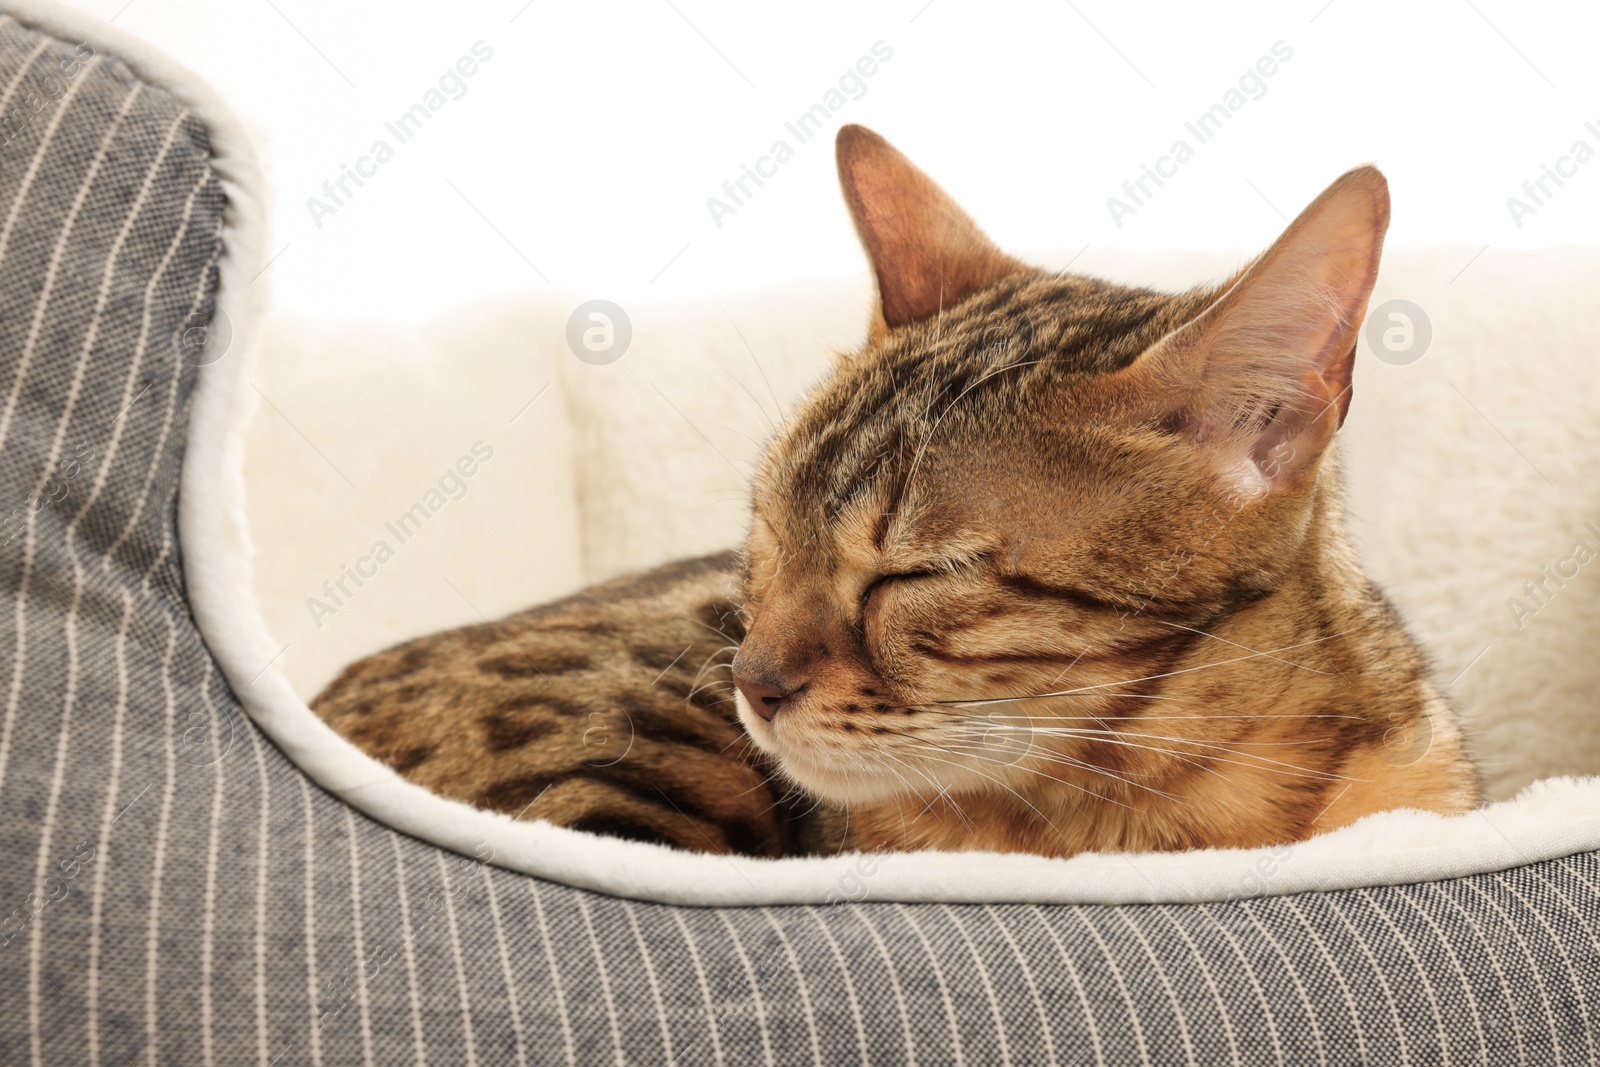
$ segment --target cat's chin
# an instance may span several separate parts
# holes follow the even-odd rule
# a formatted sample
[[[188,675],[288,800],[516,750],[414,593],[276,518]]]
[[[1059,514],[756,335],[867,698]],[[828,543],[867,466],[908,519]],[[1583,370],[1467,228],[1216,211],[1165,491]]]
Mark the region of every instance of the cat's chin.
[[[757,748],[777,762],[785,776],[812,796],[832,805],[857,806],[887,802],[905,794],[903,783],[889,775],[863,774],[858,768],[847,774],[837,770],[837,762],[816,758],[809,745],[786,742],[780,738],[774,723],[755,715],[742,693],[736,693],[736,705],[741,723]]]
[[[809,759],[802,754],[781,752],[776,754],[785,775],[812,796],[827,803],[842,807],[856,807],[886,803],[904,795],[904,787],[889,776],[865,775],[859,772],[843,775],[824,764]]]

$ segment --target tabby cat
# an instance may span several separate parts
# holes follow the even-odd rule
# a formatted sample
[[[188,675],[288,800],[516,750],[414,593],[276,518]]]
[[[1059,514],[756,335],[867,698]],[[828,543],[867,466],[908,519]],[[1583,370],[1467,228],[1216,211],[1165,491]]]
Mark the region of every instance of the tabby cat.
[[[621,579],[500,621],[418,639],[350,666],[313,704],[334,728],[414,782],[475,805],[595,832],[703,851],[774,856],[842,849],[981,849],[1067,855],[1087,850],[1167,850],[1290,842],[1396,806],[1458,813],[1474,805],[1477,785],[1450,711],[1395,610],[1362,573],[1344,534],[1333,438],[1348,411],[1357,334],[1373,286],[1390,209],[1384,177],[1369,165],[1340,176],[1262,256],[1222,284],[1173,295],[1031,268],[1001,252],[941,189],[875,133],[850,125],[836,143],[843,190],[876,276],[878,301],[863,350],[842,359],[769,444],[754,483],[745,549]]]

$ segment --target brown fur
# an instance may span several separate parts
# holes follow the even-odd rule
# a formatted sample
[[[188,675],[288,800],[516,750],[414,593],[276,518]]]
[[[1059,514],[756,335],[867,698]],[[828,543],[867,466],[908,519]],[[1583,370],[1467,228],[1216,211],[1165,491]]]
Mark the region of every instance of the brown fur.
[[[726,662],[743,633],[733,599],[736,558],[729,552],[591,588],[573,597],[500,620],[420,638],[352,664],[312,704],[334,729],[417,784],[478,806],[609,835],[658,842],[689,850],[775,856],[793,849],[788,806],[780,803],[759,754],[752,753],[735,719]]]
[[[1333,436],[1348,407],[1356,336],[1377,269],[1389,203],[1381,174],[1363,167],[1339,179],[1264,256],[1220,286],[1171,295],[1034,270],[1001,253],[936,185],[873,133],[848,126],[838,139],[842,186],[877,276],[880,304],[863,350],[843,359],[770,444],[755,483],[746,553],[616,582],[549,608],[415,642],[353,666],[315,704],[335,727],[421,784],[476,803],[570,825],[716,851],[944,848],[1039,852],[1248,846],[1293,841],[1393,806],[1459,812],[1475,803],[1476,785],[1451,714],[1397,614],[1362,573],[1343,532]],[[592,715],[638,708],[632,752],[600,769],[583,741]],[[745,631],[708,634],[696,616],[735,578]],[[772,777],[800,787],[815,804],[797,820]],[[728,696],[730,652],[740,720],[765,760],[741,742]],[[655,685],[656,659],[679,647],[687,651]]]

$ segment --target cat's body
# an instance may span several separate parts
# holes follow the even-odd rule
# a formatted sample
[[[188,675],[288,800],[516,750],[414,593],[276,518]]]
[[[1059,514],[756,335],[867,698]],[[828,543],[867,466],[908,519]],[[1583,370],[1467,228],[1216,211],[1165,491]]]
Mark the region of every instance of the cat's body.
[[[1451,715],[1397,615],[1362,573],[1343,533],[1331,440],[1347,408],[1355,342],[1387,221],[1387,192],[1376,170],[1354,170],[1320,197],[1270,251],[1223,285],[1174,296],[1030,269],[996,250],[947,196],[875,135],[850,127],[840,135],[840,176],[878,276],[880,308],[863,351],[842,361],[777,434],[756,477],[746,552],[618,581],[552,607],[413,642],[350,668],[315,704],[333,726],[419,783],[488,808],[696,849],[769,855],[829,849],[976,848],[1067,855],[1087,850],[1248,846],[1293,841],[1390,807],[1460,812],[1475,802],[1475,778]],[[597,719],[617,733],[616,709],[633,709],[629,754],[593,744]],[[782,800],[794,785],[806,795],[799,808]]]
[[[410,641],[349,666],[315,701],[316,711],[335,729],[421,786],[480,807],[614,836],[659,842],[690,850],[776,856],[796,850],[792,811],[737,724],[727,664],[743,630],[733,600],[738,578],[735,554],[723,553],[597,586],[569,598],[501,619]]]

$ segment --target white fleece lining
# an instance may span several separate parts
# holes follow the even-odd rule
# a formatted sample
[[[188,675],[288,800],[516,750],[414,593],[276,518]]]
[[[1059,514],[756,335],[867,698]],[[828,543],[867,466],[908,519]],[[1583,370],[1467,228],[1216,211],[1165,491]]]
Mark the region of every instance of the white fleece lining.
[[[42,0],[0,0],[0,8],[24,24],[113,53],[145,80],[185,103],[210,131],[214,167],[227,193],[227,251],[221,262],[216,306],[233,324],[233,347],[222,360],[201,370],[192,406],[181,484],[179,526],[189,598],[198,627],[248,715],[304,773],[328,791],[387,826],[464,855],[487,843],[497,865],[565,884],[630,898],[686,905],[747,905],[852,900],[966,902],[1104,903],[1200,902],[1452,878],[1600,849],[1600,777],[1536,782],[1515,799],[1452,818],[1412,811],[1386,812],[1306,842],[1271,849],[1139,854],[1088,854],[1064,860],[1017,854],[927,852],[777,860],[713,857],[575,832],[540,822],[522,822],[435,796],[365,755],[322,723],[270,664],[278,649],[260,616],[253,593],[243,506],[242,429],[249,410],[248,370],[259,298],[250,288],[264,262],[262,181],[252,147],[240,124],[198,77],[141,42],[91,17]]]

